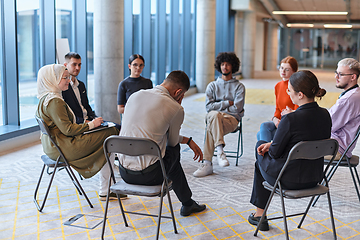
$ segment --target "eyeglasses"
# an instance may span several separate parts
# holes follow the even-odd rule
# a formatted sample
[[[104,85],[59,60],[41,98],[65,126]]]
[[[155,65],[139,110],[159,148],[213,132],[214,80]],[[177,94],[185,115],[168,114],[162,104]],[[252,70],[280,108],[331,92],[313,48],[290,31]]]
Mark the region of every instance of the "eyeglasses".
[[[339,78],[347,75],[352,75],[356,73],[347,74],[341,73],[339,73],[336,71],[334,72],[337,77]]]
[[[278,67],[280,68],[277,70],[282,71],[288,72],[292,69],[288,68]]]
[[[132,65],[132,66],[136,68],[136,67],[143,68],[144,66],[144,64],[137,65],[139,64],[135,63],[130,65]]]
[[[70,76],[66,77],[62,77],[62,79],[69,80],[70,78]]]

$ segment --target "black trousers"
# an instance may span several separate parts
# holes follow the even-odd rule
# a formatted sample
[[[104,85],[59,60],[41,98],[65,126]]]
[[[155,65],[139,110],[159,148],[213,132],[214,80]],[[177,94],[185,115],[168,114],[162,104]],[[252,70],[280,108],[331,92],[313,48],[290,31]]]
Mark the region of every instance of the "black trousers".
[[[173,147],[167,146],[166,149],[165,155],[163,159],[167,176],[172,182],[172,187],[180,202],[184,203],[191,200],[192,193],[189,186],[185,175],[180,162],[180,145],[178,144]],[[123,168],[120,168],[120,174],[124,181],[130,184],[147,185],[157,185],[162,184],[163,180],[163,175],[161,169],[160,163],[158,160],[156,163],[141,171],[136,172],[127,170]]]
[[[255,150],[256,159],[254,176],[252,193],[250,201],[253,205],[259,208],[264,209],[268,200],[270,196],[271,192],[263,187],[262,182],[266,181],[272,185],[274,185],[276,181],[277,177],[272,176],[268,174],[261,168],[260,164],[263,159],[269,154],[267,152],[263,157],[257,153],[257,148],[262,144],[267,142],[261,140],[257,142]],[[314,187],[317,185],[317,182],[302,183],[298,183],[285,181],[281,181],[282,189],[291,189],[293,190],[298,189],[302,189]]]

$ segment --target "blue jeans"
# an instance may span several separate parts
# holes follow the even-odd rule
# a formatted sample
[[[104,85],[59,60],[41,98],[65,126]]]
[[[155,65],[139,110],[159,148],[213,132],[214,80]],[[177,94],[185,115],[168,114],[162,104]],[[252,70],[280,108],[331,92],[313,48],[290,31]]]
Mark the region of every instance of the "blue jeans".
[[[268,121],[261,124],[259,132],[257,134],[257,139],[258,141],[262,140],[268,142],[269,142],[273,139],[277,129],[272,121]]]

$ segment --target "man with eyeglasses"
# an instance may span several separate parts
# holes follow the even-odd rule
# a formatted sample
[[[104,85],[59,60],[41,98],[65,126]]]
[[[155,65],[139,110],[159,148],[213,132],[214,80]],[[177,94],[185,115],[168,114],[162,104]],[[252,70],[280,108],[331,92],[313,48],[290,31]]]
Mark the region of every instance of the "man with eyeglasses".
[[[332,125],[331,138],[336,139],[339,144],[339,151],[335,159],[339,159],[354,138],[360,122],[360,89],[358,85],[358,80],[360,73],[360,63],[356,60],[352,58],[346,58],[339,61],[337,65],[337,70],[335,71],[336,87],[345,90],[340,94],[339,98],[329,111],[332,119]],[[347,153],[347,157],[351,157],[355,145],[354,143]]]
[[[234,52],[220,52],[216,58],[214,66],[216,70],[222,74],[214,81],[209,83],[206,89],[206,111],[208,112],[205,118],[206,124],[206,128],[204,148],[204,159],[199,168],[192,174],[196,177],[203,177],[213,173],[213,169],[212,158],[216,147],[217,152],[217,161],[220,167],[224,167],[229,166],[229,162],[223,149],[225,145],[224,136],[229,133],[234,131],[237,127],[239,122],[244,114],[244,110],[245,88],[243,84],[232,75],[239,70],[240,65],[240,61]]]

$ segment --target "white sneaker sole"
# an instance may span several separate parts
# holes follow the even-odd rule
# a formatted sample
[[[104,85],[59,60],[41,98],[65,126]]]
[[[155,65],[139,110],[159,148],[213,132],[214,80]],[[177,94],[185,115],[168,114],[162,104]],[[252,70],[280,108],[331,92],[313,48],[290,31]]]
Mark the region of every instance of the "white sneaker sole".
[[[201,172],[197,170],[193,173],[194,178],[195,177],[203,177],[213,174],[213,171],[209,172],[211,171],[204,173],[205,172]]]

